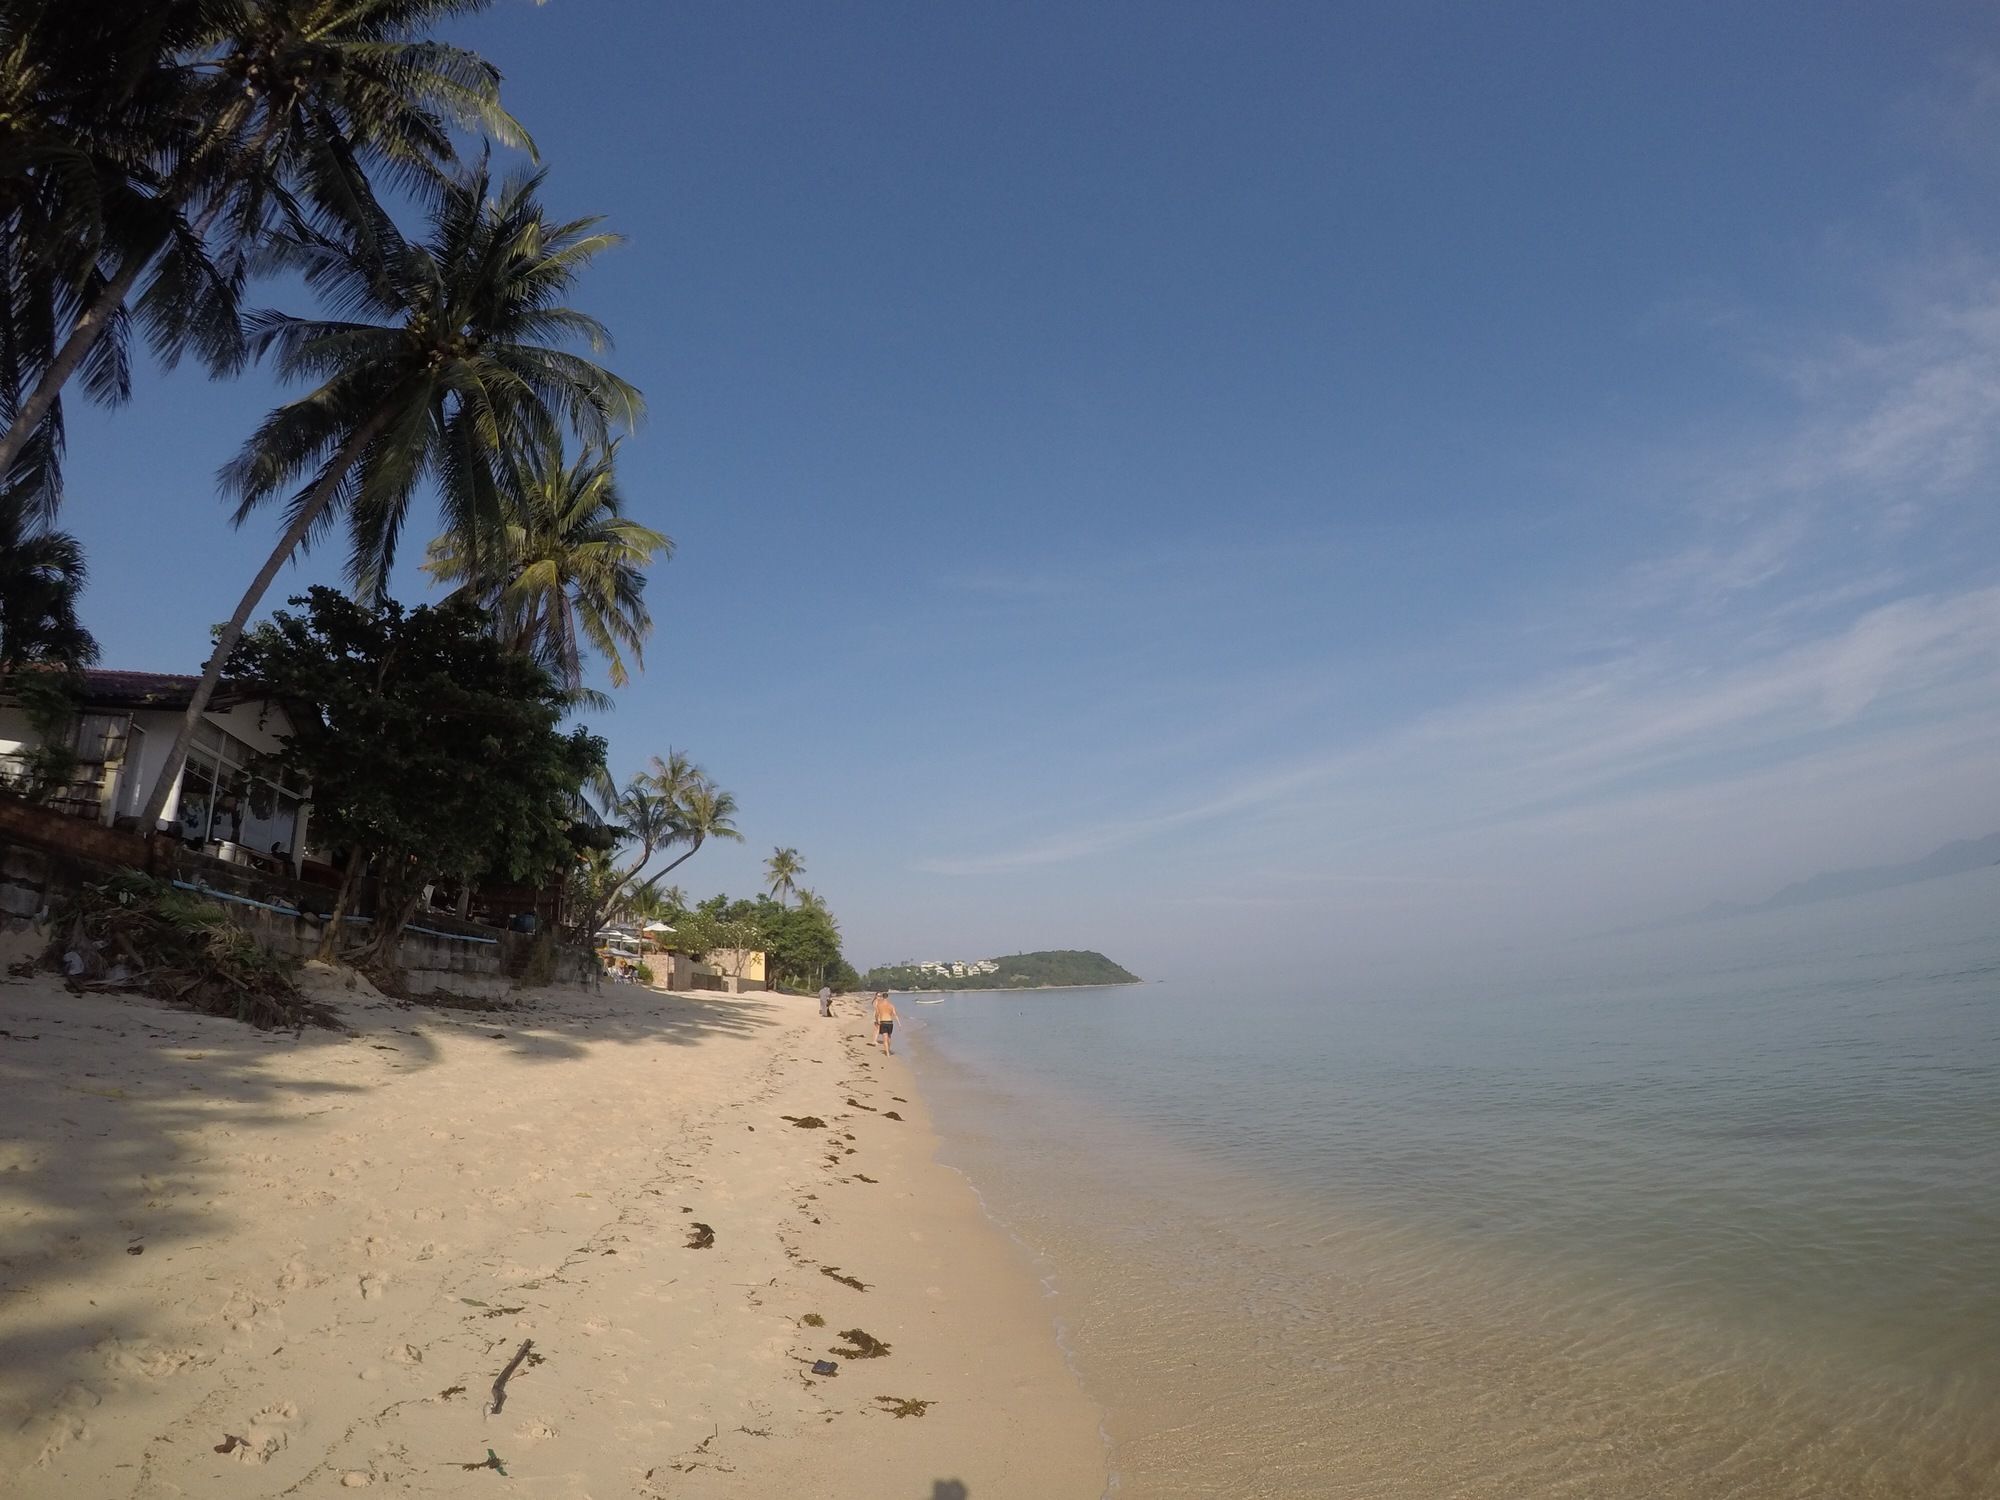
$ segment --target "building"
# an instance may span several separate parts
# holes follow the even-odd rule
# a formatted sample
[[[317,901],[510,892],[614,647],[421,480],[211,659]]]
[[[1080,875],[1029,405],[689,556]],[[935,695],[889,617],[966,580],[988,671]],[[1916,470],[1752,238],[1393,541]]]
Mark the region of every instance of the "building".
[[[726,948],[711,950],[705,955],[704,966],[713,969],[723,980],[735,982],[724,986],[734,992],[767,989],[766,954],[760,950]]]
[[[165,809],[166,828],[190,849],[238,863],[296,875],[303,857],[309,812],[304,790],[285,784],[268,766],[292,726],[281,704],[227,684],[214,694]],[[83,673],[79,710],[69,736],[77,761],[72,779],[48,797],[50,808],[107,825],[136,821],[177,733],[199,679],[189,675],[90,669]],[[25,753],[39,747],[41,741],[18,702],[0,699],[0,774],[18,775]]]

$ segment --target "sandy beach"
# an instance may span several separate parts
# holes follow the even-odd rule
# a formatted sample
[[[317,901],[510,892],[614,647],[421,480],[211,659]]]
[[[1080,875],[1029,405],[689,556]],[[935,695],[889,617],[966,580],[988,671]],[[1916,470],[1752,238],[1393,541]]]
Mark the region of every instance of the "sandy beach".
[[[858,1001],[821,1022],[810,999],[666,995],[624,986],[530,994],[517,1011],[490,1014],[397,1004],[327,971],[312,981],[338,1003],[352,1034],[275,1035],[139,1000],[67,993],[46,975],[0,983],[0,1493],[39,1497],[263,1497],[349,1493],[609,1498],[801,1495],[898,1500],[1098,1497],[1106,1480],[1099,1421],[1057,1349],[1042,1290],[1021,1252],[986,1220],[968,1184],[933,1159],[935,1138],[905,1062],[869,1052]],[[874,1359],[833,1352],[861,1348],[848,1329],[888,1346]],[[836,1376],[812,1376],[814,1359],[838,1360]]]

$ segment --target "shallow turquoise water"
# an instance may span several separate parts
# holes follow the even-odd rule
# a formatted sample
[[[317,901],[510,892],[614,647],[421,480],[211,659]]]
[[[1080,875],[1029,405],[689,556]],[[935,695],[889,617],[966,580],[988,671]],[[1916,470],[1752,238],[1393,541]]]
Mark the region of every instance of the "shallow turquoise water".
[[[954,998],[904,1013],[952,1158],[1041,1260],[1082,1375],[1107,1405],[1128,1495],[1376,1494],[2000,1495],[2000,869],[1782,913],[1504,956],[1478,976],[1365,975],[1311,986],[1152,985],[1120,990]]]

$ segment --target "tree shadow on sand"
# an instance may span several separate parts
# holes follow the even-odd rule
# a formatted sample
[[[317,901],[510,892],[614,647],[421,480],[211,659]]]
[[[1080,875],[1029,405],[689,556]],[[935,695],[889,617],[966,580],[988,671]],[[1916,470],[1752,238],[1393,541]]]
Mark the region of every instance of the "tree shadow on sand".
[[[571,990],[521,993],[517,1008],[502,1013],[477,1013],[460,1018],[468,1031],[500,1034],[511,1053],[527,1061],[563,1061],[583,1058],[594,1045],[646,1045],[696,1046],[720,1038],[743,1038],[775,1023],[785,997],[761,995],[699,997],[658,993],[622,985],[594,993]],[[419,999],[410,1003],[413,1012],[434,1010]]]
[[[750,1035],[773,1023],[777,1003],[762,997],[718,997],[715,1001],[563,991],[531,993],[503,1013],[457,1012],[379,998],[364,990],[334,999],[350,1031],[261,1032],[235,1021],[183,1011],[137,996],[66,993],[46,975],[0,983],[0,1490],[34,1459],[41,1431],[67,1410],[82,1415],[128,1380],[149,1380],[172,1354],[153,1345],[167,1327],[158,1289],[203,1280],[202,1260],[237,1230],[246,1209],[266,1220],[299,1211],[297,1193],[245,1179],[241,1153],[210,1153],[210,1140],[299,1126],[437,1065],[444,1045],[492,1045],[531,1062],[577,1061],[601,1046],[689,1046]],[[225,1322],[228,1287],[196,1288],[202,1319]],[[79,1317],[80,1295],[62,1290],[86,1279],[100,1289]],[[315,1202],[339,1198],[341,1183],[330,1180],[314,1190]]]

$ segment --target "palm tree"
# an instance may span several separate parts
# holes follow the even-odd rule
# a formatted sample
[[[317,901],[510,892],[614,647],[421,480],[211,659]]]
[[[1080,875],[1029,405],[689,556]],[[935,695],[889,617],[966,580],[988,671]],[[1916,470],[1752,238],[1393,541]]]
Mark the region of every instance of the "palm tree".
[[[519,493],[509,497],[509,516],[496,535],[485,539],[451,532],[432,541],[425,570],[440,582],[472,589],[494,618],[496,634],[510,649],[532,656],[560,682],[573,702],[597,698],[585,687],[582,650],[585,641],[606,660],[612,686],[625,687],[629,676],[621,648],[631,654],[633,666],[643,669],[643,645],[653,622],[644,602],[645,570],[658,554],[671,558],[674,543],[667,536],[624,517],[612,467],[616,444],[584,451],[574,463],[567,463],[559,438],[527,455],[519,467]]]
[[[635,921],[648,922],[663,918],[668,907],[658,892],[648,890],[634,893],[626,904],[626,909]]]
[[[24,666],[46,664],[74,670],[97,660],[98,645],[77,617],[76,603],[86,576],[81,546],[72,536],[39,528],[28,517],[29,504],[23,495],[0,496],[0,689]]]
[[[0,169],[19,198],[55,192],[61,212],[22,220],[37,232],[17,247],[25,292],[59,296],[66,331],[38,343],[7,404],[0,473],[9,476],[32,442],[56,442],[45,427],[67,382],[81,370],[95,393],[122,394],[123,342],[131,296],[150,267],[153,275],[135,310],[169,361],[192,346],[216,369],[232,369],[243,356],[235,299],[245,271],[275,221],[297,225],[313,213],[365,240],[378,216],[369,174],[424,196],[448,190],[454,164],[453,126],[475,129],[504,144],[532,145],[499,103],[499,73],[479,56],[428,35],[437,23],[483,9],[489,0],[167,0],[153,4],[90,5],[70,0],[10,0],[0,68],[26,144],[68,141],[70,154],[0,153]],[[35,255],[65,223],[92,229],[81,255]],[[228,252],[220,270],[209,259],[209,236],[219,226]],[[90,67],[61,66],[79,56],[96,60]]]
[[[676,806],[690,788],[705,777],[705,772],[684,752],[670,748],[665,758],[655,755],[651,757],[649,770],[639,778],[670,806]]]
[[[774,849],[774,853],[766,862],[766,883],[770,894],[782,904],[796,888],[796,877],[804,873],[805,868],[795,848],[783,847]]]
[[[334,309],[374,319],[311,320],[270,312],[254,320],[253,344],[276,353],[280,375],[322,377],[319,388],[270,414],[221,477],[237,498],[236,523],[292,485],[286,529],[221,632],[142,817],[142,827],[157,823],[203,712],[244,625],[283,565],[310,536],[344,510],[350,526],[350,578],[370,593],[386,578],[414,491],[427,478],[435,481],[449,526],[473,534],[496,525],[500,504],[499,468],[547,443],[564,422],[595,443],[608,443],[612,426],[635,423],[644,406],[637,389],[560,343],[579,336],[600,350],[610,342],[599,321],[558,303],[585,264],[618,240],[590,219],[551,224],[537,199],[540,175],[509,181],[495,192],[485,164],[447,189],[433,210],[427,242],[410,243],[383,217],[366,245],[305,236],[288,242],[289,259]]]
[[[689,843],[689,849],[643,882],[641,889],[648,889],[694,854],[708,839],[728,839],[739,843],[745,840],[732,821],[739,810],[733,795],[719,788],[704,775],[696,771],[695,779],[682,790],[674,813],[678,838]]]
[[[10,0],[0,11],[0,431],[21,426],[4,469],[9,489],[27,494],[29,520],[48,522],[59,503],[63,422],[60,401],[51,395],[33,420],[21,418],[21,406],[54,359],[68,322],[102,293],[107,265],[119,264],[139,239],[158,249],[162,229],[172,227],[159,202],[158,161],[183,158],[191,146],[175,57],[199,35],[198,6],[166,0],[154,6],[81,6],[61,0]],[[129,394],[129,319],[112,319],[79,367],[91,396],[114,404]],[[172,320],[149,317],[149,331],[165,335]],[[181,264],[179,282],[184,288],[201,279]],[[234,329],[233,304],[222,320]]]
[[[637,842],[641,850],[637,859],[623,870],[616,869],[607,856],[602,877],[589,893],[576,926],[586,936],[593,934],[611,912],[619,908],[621,895],[658,850],[670,844],[677,835],[670,804],[655,792],[646,776],[634,777],[607,805],[607,813],[615,824],[620,843]]]

